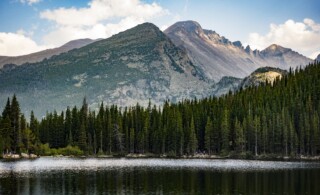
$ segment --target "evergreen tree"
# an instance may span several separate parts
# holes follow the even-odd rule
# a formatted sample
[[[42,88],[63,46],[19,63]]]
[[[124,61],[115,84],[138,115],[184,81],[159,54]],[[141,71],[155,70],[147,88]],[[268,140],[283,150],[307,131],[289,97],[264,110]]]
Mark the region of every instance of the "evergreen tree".
[[[229,111],[226,109],[225,109],[222,114],[221,129],[221,134],[222,146],[222,150],[227,151],[225,152],[229,151],[229,146],[230,146],[229,142],[230,142],[229,136],[230,130],[230,123],[229,125],[230,120]]]
[[[193,117],[191,118],[190,129],[189,145],[188,148],[190,149],[188,150],[190,154],[195,154],[195,153],[197,149],[198,142],[196,137],[195,128]]]
[[[80,127],[79,137],[78,144],[79,148],[83,151],[87,152],[87,138],[86,131],[84,123],[82,123]]]
[[[212,140],[213,134],[212,136],[213,132],[213,125],[212,121],[210,117],[207,117],[207,123],[205,129],[205,150],[208,152],[209,156],[212,152],[213,138]]]
[[[12,149],[14,153],[20,153],[20,148],[22,145],[21,131],[20,124],[20,107],[16,97],[16,95],[14,95],[12,99],[10,115],[11,124],[13,132],[12,133],[12,144],[11,144],[13,148]]]

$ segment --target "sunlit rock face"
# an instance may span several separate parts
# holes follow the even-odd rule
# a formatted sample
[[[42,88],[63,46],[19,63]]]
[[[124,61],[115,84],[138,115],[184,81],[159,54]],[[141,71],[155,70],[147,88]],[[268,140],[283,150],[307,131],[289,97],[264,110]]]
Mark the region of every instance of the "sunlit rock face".
[[[225,76],[230,76],[239,78],[243,78],[247,76],[255,70],[261,67],[275,67],[287,70],[291,67],[304,66],[311,62],[312,60],[288,48],[285,48],[278,45],[274,44],[261,51],[257,50],[252,50],[248,45],[245,49],[240,41],[232,42],[223,36],[219,35],[217,32],[210,30],[206,30],[201,27],[200,24],[194,21],[184,21],[182,22],[177,22],[164,31],[167,36],[178,46],[185,49],[192,60],[205,74],[209,78],[218,81]]]
[[[287,71],[278,68],[268,67],[264,67],[258,69],[248,76],[249,77],[244,78],[239,86],[239,87],[246,88],[250,86],[257,86],[263,83],[268,83],[272,85],[276,79],[282,79],[283,76],[287,74]]]

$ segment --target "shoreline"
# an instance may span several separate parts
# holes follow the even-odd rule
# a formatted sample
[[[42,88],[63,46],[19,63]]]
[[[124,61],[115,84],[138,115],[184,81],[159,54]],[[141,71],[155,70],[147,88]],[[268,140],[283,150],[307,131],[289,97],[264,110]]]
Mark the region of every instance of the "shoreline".
[[[210,159],[215,160],[242,160],[265,161],[282,161],[286,162],[295,161],[305,161],[320,162],[320,156],[299,156],[295,157],[283,156],[268,156],[264,155],[249,157],[250,158],[231,156],[209,155],[203,155],[205,154],[197,155],[190,155],[176,156],[178,157],[164,155],[144,154],[138,154],[116,155],[84,155],[80,156],[70,155],[55,155],[43,156],[32,154],[28,155],[24,154],[18,155],[17,153],[12,155],[6,155],[0,158],[2,160],[17,160],[28,159],[32,160],[44,157],[49,158],[75,158],[86,159],[90,158],[103,159],[108,159],[112,158],[117,159],[123,158],[128,159],[171,159],[183,160],[184,159],[200,159],[206,160]]]

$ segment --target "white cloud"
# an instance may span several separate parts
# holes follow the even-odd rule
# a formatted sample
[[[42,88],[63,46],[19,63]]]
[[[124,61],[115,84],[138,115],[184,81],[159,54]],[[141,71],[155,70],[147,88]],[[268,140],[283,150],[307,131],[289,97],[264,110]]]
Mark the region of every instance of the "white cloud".
[[[29,5],[35,4],[40,2],[42,0],[20,0],[20,2],[24,4],[27,3]]]
[[[93,39],[109,37],[119,32],[133,27],[139,24],[147,21],[152,22],[153,19],[158,19],[169,14],[169,12],[156,3],[146,3],[141,0],[91,0],[87,7],[79,8],[65,8],[63,7],[51,10],[46,10],[40,13],[40,18],[54,22],[53,28],[47,34],[42,37],[43,44],[39,45],[30,38],[33,34],[33,30],[29,32],[19,29],[17,33],[4,33],[0,32],[0,55],[7,55],[14,56],[27,54],[46,49],[59,46],[71,40],[83,38],[89,38]],[[20,0],[21,3],[26,3],[30,5],[40,2],[42,0]]]
[[[88,3],[88,7],[84,8],[61,8],[53,10],[47,10],[41,13],[39,17],[53,21],[60,25],[73,26],[91,26],[109,19],[118,18],[132,17],[146,19],[150,19],[150,18],[165,14],[166,11],[160,6],[158,4],[154,3],[149,4],[141,2],[140,0],[93,0]]]
[[[141,23],[155,19],[168,14],[168,11],[164,9],[159,5],[155,3],[145,3],[139,0],[92,0],[88,5],[88,7],[82,8],[60,8],[53,10],[47,10],[40,13],[40,17],[56,23],[56,28],[51,32],[46,35],[43,39],[46,44],[53,44],[60,45],[70,40],[82,38],[90,38],[94,39],[99,38],[106,38],[121,31],[131,28]]]
[[[0,55],[11,56],[23,55],[43,50],[49,48],[46,46],[40,46],[30,38],[25,36],[24,33],[26,33],[22,30],[20,30],[16,33],[6,33],[0,32]]]
[[[320,50],[320,24],[318,24],[311,19],[306,18],[303,22],[296,22],[292,20],[288,20],[283,24],[271,24],[270,28],[268,33],[264,35],[261,35],[257,33],[250,33],[248,40],[248,44],[253,48],[259,49],[263,49],[274,43],[286,47],[291,48],[296,51],[305,55],[313,59],[316,57],[316,52]]]

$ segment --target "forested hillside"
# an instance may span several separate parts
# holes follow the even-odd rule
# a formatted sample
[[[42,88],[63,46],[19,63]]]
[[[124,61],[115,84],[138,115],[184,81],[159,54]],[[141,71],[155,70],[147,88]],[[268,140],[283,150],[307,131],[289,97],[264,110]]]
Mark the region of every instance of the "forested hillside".
[[[165,102],[161,108],[150,105],[146,108],[136,105],[136,107],[122,108],[115,106],[106,106],[102,103],[99,111],[90,111],[85,99],[82,107],[67,108],[65,112],[59,113],[48,113],[42,120],[37,120],[32,113],[29,125],[20,111],[19,104],[16,97],[8,101],[0,119],[0,127],[1,135],[0,140],[2,152],[28,152],[44,154],[46,148],[44,144],[48,143],[51,148],[67,148],[81,151],[80,153],[89,155],[100,154],[124,155],[130,153],[150,153],[158,155],[165,154],[172,156],[192,155],[196,153],[206,153],[212,155],[216,154],[221,155],[236,154],[245,156],[258,155],[275,155],[286,156],[309,155],[314,156],[320,154],[320,63],[309,64],[305,69],[291,70],[279,80],[274,81],[272,85],[267,83],[259,86],[254,86],[217,98],[213,97],[201,100],[185,100],[176,104]]]

